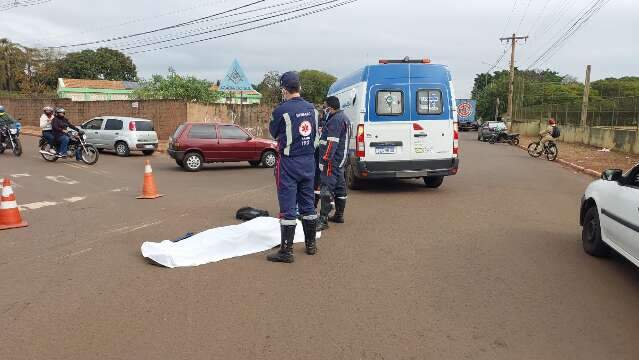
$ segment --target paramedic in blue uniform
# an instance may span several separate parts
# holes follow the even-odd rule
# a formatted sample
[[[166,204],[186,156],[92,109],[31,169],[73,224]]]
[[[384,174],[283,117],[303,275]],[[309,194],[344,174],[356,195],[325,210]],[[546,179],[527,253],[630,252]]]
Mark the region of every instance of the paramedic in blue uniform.
[[[315,241],[317,217],[314,205],[315,148],[319,139],[317,138],[318,114],[313,105],[300,97],[300,82],[298,74],[294,72],[285,72],[280,79],[280,86],[284,100],[272,113],[272,117],[269,127],[270,134],[278,143],[278,161],[275,171],[278,198],[280,207],[281,245],[278,251],[267,256],[268,261],[290,263],[294,261],[293,252],[293,244],[297,221],[297,210],[302,217],[302,223],[305,237],[306,253],[313,256],[317,250]]]
[[[344,223],[344,212],[346,205],[347,196],[345,179],[344,174],[344,166],[347,160],[348,150],[351,134],[351,124],[349,119],[346,115],[340,108],[340,103],[338,98],[333,95],[325,99],[325,105],[328,111],[327,118],[323,127],[319,144],[319,149],[320,159],[319,168],[321,172],[321,184],[320,188],[321,206],[320,215],[317,227],[317,232],[328,228],[328,221],[339,223]],[[328,215],[332,209],[331,202],[331,198],[335,199],[335,212],[333,216],[329,218]]]
[[[314,182],[315,192],[314,206],[316,210],[320,200],[321,172],[319,169],[319,158],[320,160],[319,151],[319,146],[315,151],[315,178]],[[319,112],[318,127],[318,132],[317,137],[321,136],[321,132],[325,122],[326,116],[327,118],[327,114],[324,110]]]

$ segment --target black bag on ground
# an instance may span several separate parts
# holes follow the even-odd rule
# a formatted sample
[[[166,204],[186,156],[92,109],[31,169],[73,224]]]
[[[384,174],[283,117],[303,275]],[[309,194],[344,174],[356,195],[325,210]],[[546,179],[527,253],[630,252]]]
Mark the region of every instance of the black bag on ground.
[[[554,138],[556,138],[560,137],[560,130],[558,126],[554,126],[553,129],[551,136]]]
[[[268,211],[254,208],[250,207],[241,207],[236,213],[236,219],[246,221],[254,219],[258,217],[268,217],[269,215]]]

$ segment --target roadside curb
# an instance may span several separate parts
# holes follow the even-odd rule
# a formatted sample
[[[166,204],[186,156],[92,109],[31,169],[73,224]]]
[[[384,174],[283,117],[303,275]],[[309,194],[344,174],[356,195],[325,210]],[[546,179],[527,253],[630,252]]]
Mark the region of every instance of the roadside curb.
[[[587,175],[589,175],[595,178],[599,178],[601,175],[600,173],[594,170],[590,169],[584,167],[564,160],[557,157],[556,161],[561,164],[567,166]],[[518,145],[519,148],[525,151],[528,151],[527,147],[525,147],[522,145]]]

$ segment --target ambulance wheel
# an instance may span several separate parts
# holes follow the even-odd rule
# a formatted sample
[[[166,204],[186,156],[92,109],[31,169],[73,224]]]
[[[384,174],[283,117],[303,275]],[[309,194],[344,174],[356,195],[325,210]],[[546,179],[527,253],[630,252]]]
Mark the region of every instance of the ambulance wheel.
[[[437,188],[441,186],[443,182],[444,178],[443,176],[428,176],[423,178],[424,180],[425,186],[429,188]]]
[[[349,189],[354,190],[359,190],[363,188],[363,180],[357,178],[355,174],[353,166],[350,164],[348,164],[345,169],[345,180],[347,185]]]

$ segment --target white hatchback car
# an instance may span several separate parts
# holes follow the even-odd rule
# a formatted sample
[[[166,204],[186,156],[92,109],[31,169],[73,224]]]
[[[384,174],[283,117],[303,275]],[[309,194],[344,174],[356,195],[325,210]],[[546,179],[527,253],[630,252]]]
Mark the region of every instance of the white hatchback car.
[[[140,151],[145,155],[152,155],[158,146],[158,137],[151,120],[138,118],[115,116],[102,116],[91,119],[80,126],[85,131],[87,143],[95,145],[98,150],[114,150],[118,156],[128,156],[131,151]]]
[[[583,227],[582,234],[583,247],[586,253],[595,256],[607,256],[613,250],[622,255],[637,266],[639,266],[639,164],[624,174],[622,170],[614,169],[604,171],[600,180],[593,181],[587,188],[581,202],[580,223]]]

